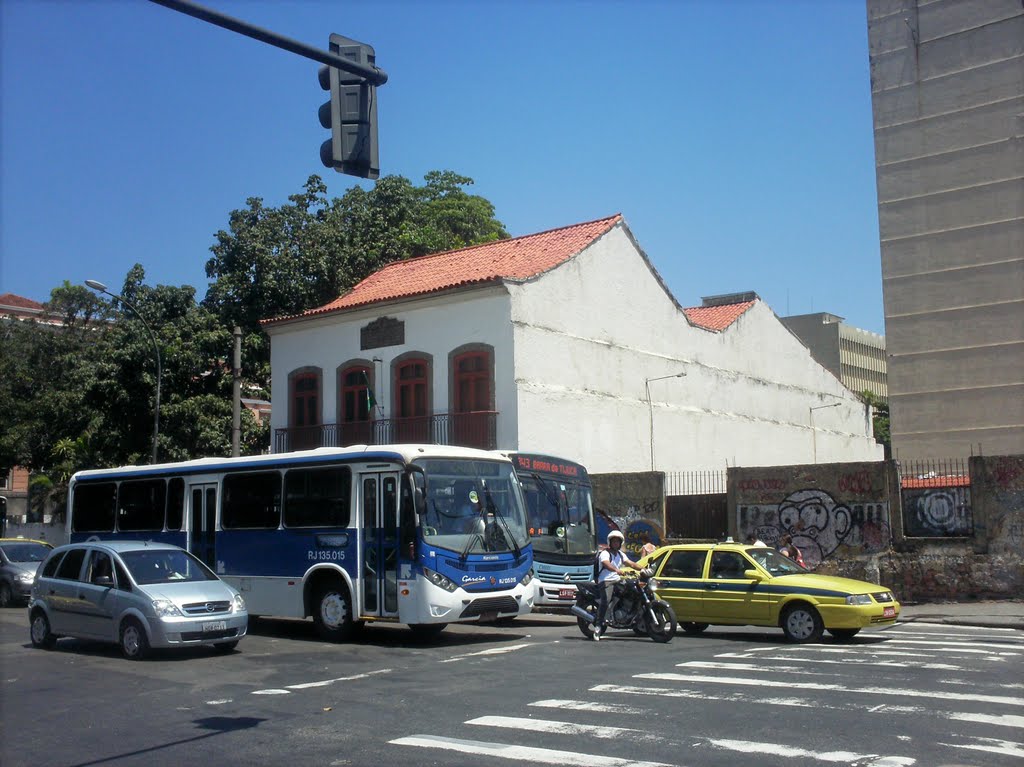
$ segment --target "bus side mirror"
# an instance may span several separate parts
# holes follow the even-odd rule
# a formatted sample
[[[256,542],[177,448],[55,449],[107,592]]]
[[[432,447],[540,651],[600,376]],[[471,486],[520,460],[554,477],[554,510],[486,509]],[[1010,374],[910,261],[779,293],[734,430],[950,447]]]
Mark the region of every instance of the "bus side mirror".
[[[421,516],[425,514],[426,508],[424,493],[422,487],[416,486],[413,492],[413,500],[416,513]]]

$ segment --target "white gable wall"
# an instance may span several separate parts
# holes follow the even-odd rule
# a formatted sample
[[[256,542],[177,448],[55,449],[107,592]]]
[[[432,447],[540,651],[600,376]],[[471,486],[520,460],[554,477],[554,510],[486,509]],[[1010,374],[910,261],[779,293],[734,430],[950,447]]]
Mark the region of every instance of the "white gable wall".
[[[518,397],[520,444],[578,459],[595,472],[647,470],[651,468],[650,416],[643,380],[685,371],[687,376],[649,382],[654,418],[655,468],[666,471],[813,462],[851,461],[880,459],[883,451],[873,440],[868,409],[811,355],[762,302],[758,302],[720,334],[692,327],[661,285],[623,228],[618,226],[573,259],[532,281],[510,286]],[[834,402],[841,405],[813,411],[815,430],[812,437],[810,408]]]

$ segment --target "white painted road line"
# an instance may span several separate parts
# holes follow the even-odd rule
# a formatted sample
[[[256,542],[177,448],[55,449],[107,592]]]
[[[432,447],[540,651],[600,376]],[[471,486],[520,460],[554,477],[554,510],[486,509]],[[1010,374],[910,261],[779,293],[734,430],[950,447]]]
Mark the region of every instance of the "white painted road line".
[[[673,767],[664,763],[633,760],[600,755],[533,747],[448,738],[429,735],[417,735],[388,741],[390,744],[443,750],[527,762],[535,764],[562,765],[569,767]]]
[[[874,754],[861,754],[843,751],[823,752],[810,751],[805,749],[774,744],[721,739],[708,739],[709,743],[717,748],[751,754],[779,756],[785,758],[808,758],[826,762],[836,762],[849,765],[855,763],[864,767],[908,767],[915,764],[916,760],[908,757],[886,756]]]
[[[959,701],[966,700],[1015,706],[1024,706],[1024,698],[1006,696],[984,695],[965,693],[946,693],[937,691],[917,690],[894,687],[851,687],[835,684],[824,684],[812,682],[802,682],[799,687],[803,690],[833,691],[860,694],[877,694],[891,696],[921,697],[936,700],[946,699]],[[636,675],[632,678],[676,682],[696,682],[706,684],[713,684],[763,687],[765,683],[764,679],[741,677],[720,677],[666,673],[645,673]]]
[[[341,682],[358,680],[381,674],[391,673],[392,669],[381,669],[350,676],[312,682],[288,685],[283,688],[273,688],[254,691],[250,694],[259,695],[278,695],[289,694],[293,691],[325,687]]]
[[[599,703],[575,700],[547,699],[527,704],[536,707],[569,710],[587,711],[628,715],[643,715],[649,712],[645,709],[641,709],[617,703]]]
[[[801,664],[831,664],[847,666],[851,664],[866,666],[874,666],[898,668],[918,668],[949,671],[966,672],[970,670],[964,667],[939,663],[904,661],[877,661],[856,657],[849,657],[839,660],[823,658],[795,658],[791,656],[775,656],[753,655],[745,653],[724,653],[714,656],[719,658],[754,659],[760,661],[764,660],[790,662],[796,661]],[[766,670],[780,670],[780,667],[773,666]],[[919,653],[914,657],[920,657]]]
[[[965,744],[941,743],[940,745],[956,748],[974,750],[998,754],[1020,758],[1024,758],[1024,744],[1008,741],[1004,741],[996,739],[982,738],[975,738],[976,743],[970,744]]]
[[[483,656],[490,656],[504,654],[528,647],[533,643],[522,644],[499,647],[461,655],[439,661],[441,663],[447,663],[459,661],[469,658]]]
[[[684,667],[710,669],[741,670],[768,673],[788,673],[810,675],[836,676],[835,671],[815,671],[808,668],[811,664],[832,664],[845,665],[856,663],[863,665],[882,666],[893,668],[904,668],[912,666],[950,671],[969,671],[961,667],[944,664],[913,664],[905,662],[887,661],[872,661],[857,659],[834,660],[826,659],[799,659],[800,665],[763,665],[752,663],[693,661],[677,664],[677,667]],[[795,659],[788,657],[756,656],[755,660],[775,660],[792,663]]]
[[[957,712],[954,712],[947,715],[950,719],[980,723],[999,726],[1007,726],[1017,728],[1024,730],[1024,716],[1008,715],[1002,715],[996,716],[984,714]]]
[[[501,728],[569,735],[583,735],[604,739],[627,737],[634,739],[653,739],[646,731],[632,728],[579,724],[570,722],[550,720],[541,720],[522,717],[483,716],[465,722],[465,724],[497,727]]]

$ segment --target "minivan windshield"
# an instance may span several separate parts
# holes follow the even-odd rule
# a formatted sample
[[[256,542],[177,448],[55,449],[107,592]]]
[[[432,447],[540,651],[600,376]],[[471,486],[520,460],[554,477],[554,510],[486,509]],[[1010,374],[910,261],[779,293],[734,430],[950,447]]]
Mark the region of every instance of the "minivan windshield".
[[[132,577],[140,585],[195,581],[217,580],[217,576],[190,554],[182,550],[160,549],[149,549],[125,552],[121,552],[120,556]]]

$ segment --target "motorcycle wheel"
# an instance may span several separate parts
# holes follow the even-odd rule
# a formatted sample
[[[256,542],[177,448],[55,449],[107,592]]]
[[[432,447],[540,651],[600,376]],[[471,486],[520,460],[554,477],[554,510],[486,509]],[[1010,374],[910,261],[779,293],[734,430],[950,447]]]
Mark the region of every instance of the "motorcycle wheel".
[[[577,616],[577,622],[580,632],[588,639],[592,639],[595,629],[595,624],[587,621]],[[584,608],[594,616],[597,612],[596,607],[592,606]]]
[[[660,643],[668,643],[676,633],[677,625],[676,617],[671,606],[664,602],[656,601],[649,607],[645,616],[648,636],[654,641]]]

